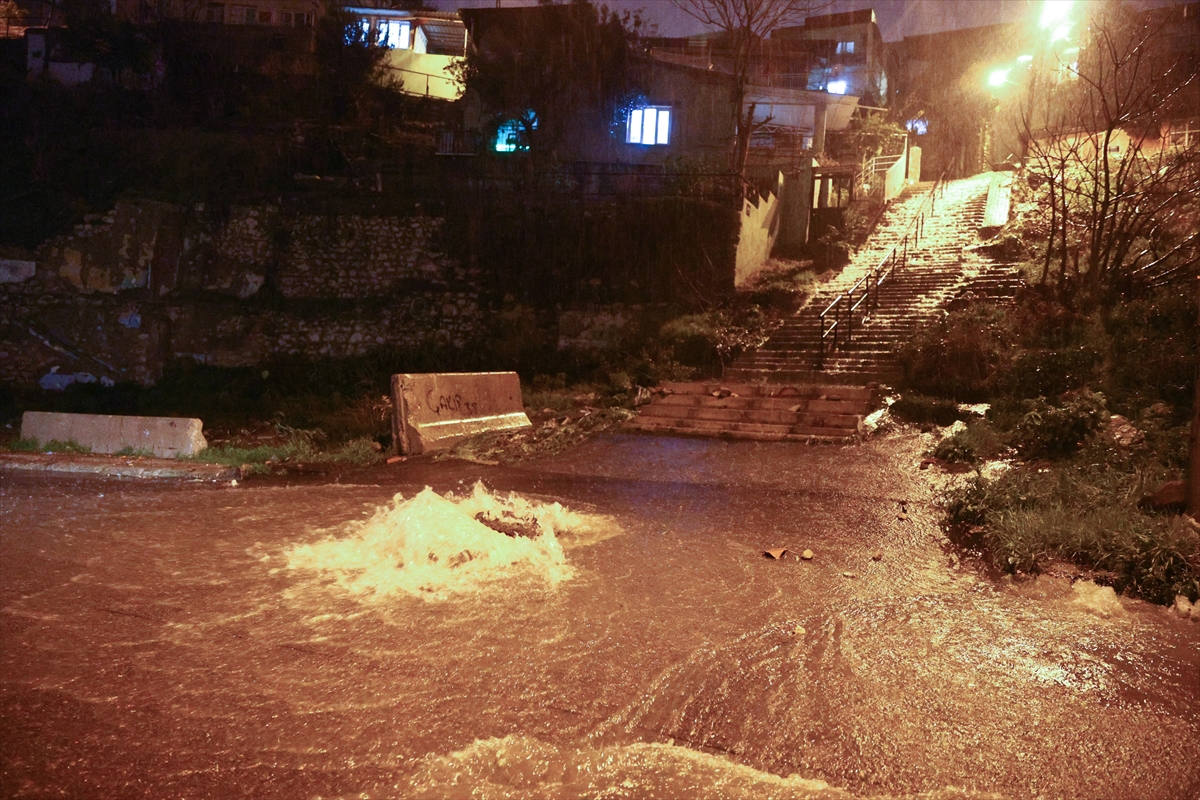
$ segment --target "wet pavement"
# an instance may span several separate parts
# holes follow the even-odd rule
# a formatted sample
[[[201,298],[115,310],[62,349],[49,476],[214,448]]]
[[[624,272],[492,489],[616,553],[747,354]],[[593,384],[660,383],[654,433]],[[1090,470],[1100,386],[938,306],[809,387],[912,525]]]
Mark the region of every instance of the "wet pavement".
[[[918,470],[919,440],[901,436],[850,448],[610,435],[558,457],[507,468],[420,459],[325,480],[245,482],[237,487],[9,473],[0,477],[0,792],[4,797],[664,797],[966,797],[1200,798],[1200,627],[1137,601],[1099,607],[1066,585],[1008,586],[961,562],[938,529],[931,490]],[[475,482],[605,520],[603,535],[561,537],[568,576],[556,584],[514,571],[442,600],[411,593],[353,594],[329,572],[293,568],[297,547],[350,536],[398,491],[409,499],[424,487],[467,494]],[[790,549],[782,561],[763,557],[764,549]]]

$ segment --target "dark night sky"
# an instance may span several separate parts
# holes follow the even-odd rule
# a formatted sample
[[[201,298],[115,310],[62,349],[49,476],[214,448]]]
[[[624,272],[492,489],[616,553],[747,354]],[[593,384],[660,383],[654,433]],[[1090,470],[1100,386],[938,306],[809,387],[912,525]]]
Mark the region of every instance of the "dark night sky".
[[[909,35],[984,25],[1034,17],[1040,10],[1041,0],[836,0],[825,13],[874,7],[884,40],[893,41]],[[659,36],[685,36],[703,31],[701,24],[666,0],[594,0],[599,4],[605,4],[617,10],[643,9],[650,22],[657,24]],[[432,6],[441,10],[454,10],[465,7],[495,7],[495,0],[428,0]],[[503,6],[532,5],[536,0],[501,0]]]

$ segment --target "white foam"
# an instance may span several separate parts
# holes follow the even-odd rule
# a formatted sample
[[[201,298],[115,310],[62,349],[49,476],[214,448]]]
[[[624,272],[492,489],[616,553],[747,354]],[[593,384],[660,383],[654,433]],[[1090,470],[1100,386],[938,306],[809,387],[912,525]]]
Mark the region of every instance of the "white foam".
[[[1075,582],[1073,586],[1073,595],[1072,604],[1081,609],[1105,619],[1115,616],[1121,616],[1126,612],[1111,586],[1101,586],[1089,580]]]
[[[793,775],[784,778],[725,758],[670,744],[642,743],[579,748],[558,746],[525,736],[514,735],[477,741],[449,755],[426,757],[411,780],[407,796],[418,798],[464,797],[523,800],[564,800],[583,797],[610,798],[711,798],[718,800],[853,800],[854,794],[822,782]],[[961,800],[998,797],[952,788],[922,793],[923,800]]]
[[[296,547],[286,556],[289,569],[317,571],[333,578],[346,592],[365,598],[385,598],[401,593],[429,600],[445,600],[457,595],[472,594],[503,580],[516,579],[534,580],[552,588],[575,575],[567,561],[560,535],[570,544],[588,543],[611,534],[614,524],[603,516],[575,513],[556,503],[545,504],[516,495],[497,496],[478,483],[467,497],[442,496],[427,488],[407,501],[399,493],[366,522],[352,524],[347,535]],[[508,536],[476,520],[479,513],[537,532],[534,536]]]

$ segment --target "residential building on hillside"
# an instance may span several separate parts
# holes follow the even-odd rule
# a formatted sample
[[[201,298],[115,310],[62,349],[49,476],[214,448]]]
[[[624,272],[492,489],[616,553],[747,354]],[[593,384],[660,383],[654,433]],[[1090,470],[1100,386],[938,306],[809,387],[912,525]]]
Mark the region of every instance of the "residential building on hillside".
[[[408,94],[455,101],[461,94],[462,88],[452,69],[465,55],[467,44],[466,28],[458,14],[423,10],[415,11],[354,6],[346,6],[344,10],[358,17],[369,40],[389,50],[383,65],[390,72],[396,86]]]

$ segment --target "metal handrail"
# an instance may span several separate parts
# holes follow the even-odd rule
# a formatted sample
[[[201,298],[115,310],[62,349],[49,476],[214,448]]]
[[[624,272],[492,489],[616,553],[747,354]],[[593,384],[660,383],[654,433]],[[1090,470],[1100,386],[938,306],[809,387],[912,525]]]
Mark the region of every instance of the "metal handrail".
[[[861,278],[848,290],[837,295],[818,316],[820,328],[819,349],[817,369],[823,369],[826,353],[826,339],[831,337],[830,352],[851,341],[855,323],[855,314],[865,301],[866,309],[863,316],[879,308],[879,287],[893,276],[898,268],[906,268],[910,242],[914,251],[923,237],[926,215],[932,216],[936,208],[936,201],[945,191],[945,172],[943,172],[913,215],[902,236],[882,258],[880,262]],[[862,294],[855,300],[855,294],[862,288]],[[844,324],[844,341],[842,337],[843,320]],[[828,320],[832,311],[832,321]]]

